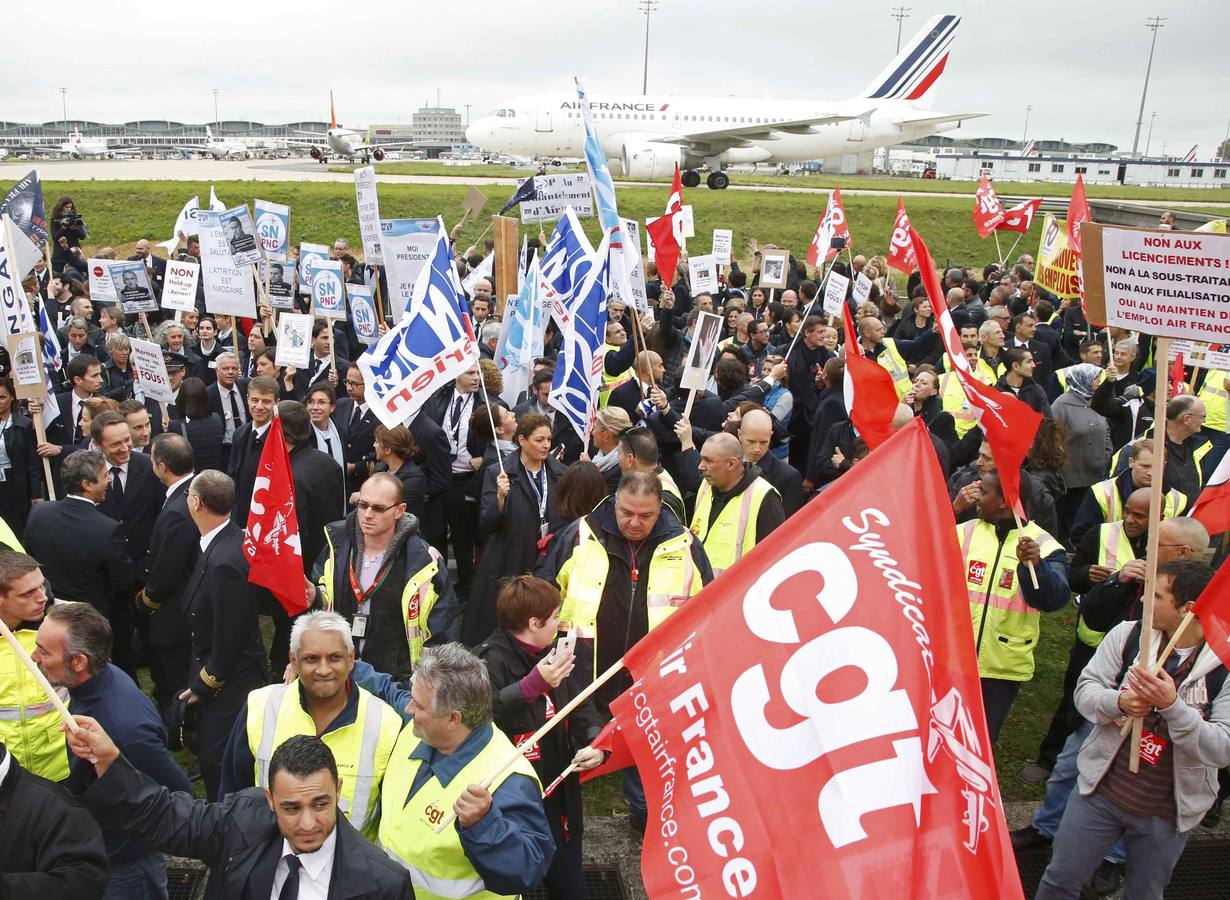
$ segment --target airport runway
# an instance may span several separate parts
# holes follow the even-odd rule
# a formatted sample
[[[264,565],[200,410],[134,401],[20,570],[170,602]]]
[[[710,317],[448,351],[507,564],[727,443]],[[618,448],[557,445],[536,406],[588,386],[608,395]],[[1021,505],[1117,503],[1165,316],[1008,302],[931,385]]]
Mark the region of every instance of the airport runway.
[[[353,183],[350,173],[328,171],[329,167],[308,159],[252,160],[199,159],[135,160],[112,159],[108,160],[48,160],[26,163],[15,161],[0,166],[0,181],[15,180],[27,170],[23,166],[37,167],[45,180],[120,181],[159,180],[204,182],[241,181],[311,182]],[[481,177],[468,171],[482,172],[482,166],[455,166],[456,175],[414,175],[378,174],[377,182],[395,184],[515,185],[518,179],[510,177]],[[737,185],[739,174],[734,172],[729,190],[774,193],[829,194],[831,189],[793,186]],[[867,190],[842,186],[845,195],[898,196],[895,190]],[[1230,203],[1185,199],[1181,204],[1215,208],[1230,208]],[[1161,207],[1176,203],[1158,200],[1119,200],[1121,204]],[[908,192],[910,197],[950,198],[962,195],[940,192]],[[665,188],[665,184],[653,182],[617,182],[617,186],[641,186]]]

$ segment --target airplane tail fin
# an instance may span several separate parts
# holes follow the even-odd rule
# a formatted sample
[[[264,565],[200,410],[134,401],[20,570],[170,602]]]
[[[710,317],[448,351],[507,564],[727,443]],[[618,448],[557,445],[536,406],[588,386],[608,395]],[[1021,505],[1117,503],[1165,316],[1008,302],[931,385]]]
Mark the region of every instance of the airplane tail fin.
[[[206,133],[206,140],[211,143],[214,139],[210,126],[206,125],[205,129]]]
[[[863,92],[862,97],[887,100],[925,101],[925,97],[944,70],[952,43],[961,20],[957,15],[937,15],[932,17]]]
[[[330,91],[330,128],[334,130],[337,126],[332,91]]]

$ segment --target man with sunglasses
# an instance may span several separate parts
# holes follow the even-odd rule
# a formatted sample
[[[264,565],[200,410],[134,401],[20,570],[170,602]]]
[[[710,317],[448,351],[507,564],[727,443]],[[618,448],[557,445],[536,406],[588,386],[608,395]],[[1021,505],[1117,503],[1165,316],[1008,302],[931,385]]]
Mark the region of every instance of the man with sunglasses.
[[[355,509],[345,518],[325,527],[326,546],[315,562],[307,588],[309,603],[339,613],[350,622],[356,657],[399,680],[408,678],[426,646],[455,641],[459,628],[459,607],[441,555],[420,536],[418,518],[406,512],[400,480],[384,471],[370,476],[361,487]]]

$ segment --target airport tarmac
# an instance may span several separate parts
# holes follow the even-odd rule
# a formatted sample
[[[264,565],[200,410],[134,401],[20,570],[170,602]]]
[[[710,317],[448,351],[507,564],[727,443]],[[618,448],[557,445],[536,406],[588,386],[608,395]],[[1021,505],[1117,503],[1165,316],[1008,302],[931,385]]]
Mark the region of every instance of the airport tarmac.
[[[24,172],[23,165],[36,166],[45,180],[118,181],[159,180],[200,182],[245,181],[287,181],[353,183],[351,173],[328,171],[329,167],[305,158],[290,159],[173,159],[159,160],[127,159],[14,161],[0,166],[0,181],[19,178]],[[480,166],[466,167],[458,166],[456,175],[417,175],[377,174],[377,182],[399,184],[515,185],[519,179],[508,177],[483,177],[466,173],[469,168],[481,171]],[[829,194],[831,189],[793,186],[742,185],[733,182],[728,190],[776,193]],[[842,185],[844,195],[895,196],[900,192],[892,190],[866,190]],[[1167,202],[1156,200],[1118,200],[1122,204],[1163,207]],[[1184,202],[1210,208],[1230,208],[1230,203],[1193,200]],[[952,197],[961,195],[939,192],[910,192],[909,197]],[[657,182],[618,182],[618,186],[667,187]],[[738,172],[731,179],[737,182]]]

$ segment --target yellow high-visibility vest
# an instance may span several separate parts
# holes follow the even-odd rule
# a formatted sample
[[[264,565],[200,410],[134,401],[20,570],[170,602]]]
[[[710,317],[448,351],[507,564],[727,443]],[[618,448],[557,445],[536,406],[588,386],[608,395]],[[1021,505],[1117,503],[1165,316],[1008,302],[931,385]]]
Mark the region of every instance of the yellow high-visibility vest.
[[[0,740],[26,770],[52,781],[62,781],[69,776],[68,754],[64,734],[60,731],[61,719],[55,707],[6,641],[0,641]],[[27,628],[15,631],[15,637],[29,654],[35,650],[37,631]],[[68,701],[67,690],[58,689],[61,699]]]
[[[1123,564],[1135,558],[1135,553],[1126,534],[1122,521],[1113,521],[1100,526],[1099,533],[1098,560],[1097,564],[1115,571],[1119,570]],[[1082,615],[1078,617],[1077,630],[1078,638],[1089,647],[1096,648],[1105,636],[1105,632],[1094,630],[1086,624]]]
[[[709,520],[714,492],[706,480],[701,483],[690,530],[703,544],[715,577],[719,575],[752,549],[756,543],[756,523],[763,500],[771,492],[776,494],[776,490],[763,476],[758,476],[739,496],[731,497],[710,527]]]

